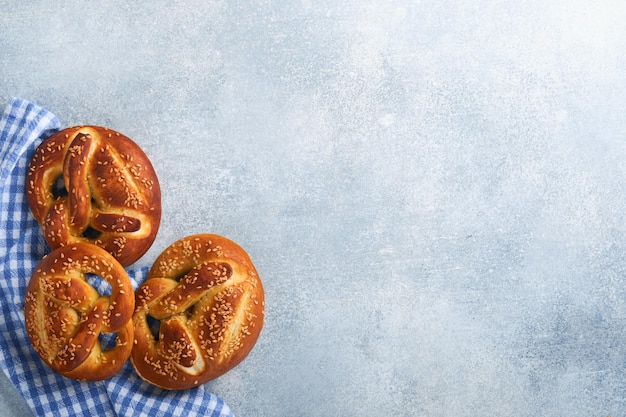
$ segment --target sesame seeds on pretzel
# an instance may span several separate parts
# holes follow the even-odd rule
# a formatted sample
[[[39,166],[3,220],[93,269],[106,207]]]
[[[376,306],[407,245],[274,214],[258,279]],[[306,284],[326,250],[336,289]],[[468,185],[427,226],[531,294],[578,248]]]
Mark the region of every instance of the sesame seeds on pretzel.
[[[248,355],[258,339],[264,321],[264,294],[262,284],[247,253],[235,243],[219,235],[199,234],[180,239],[165,250],[156,260],[147,279],[136,291],[136,308],[133,320],[135,338],[130,360],[137,372],[144,380],[165,389],[176,390],[191,388],[218,377],[236,366]],[[158,337],[151,330],[149,320],[159,322]]]
[[[97,126],[78,126],[65,129],[44,140],[37,149],[30,163],[26,181],[26,194],[31,211],[43,230],[44,237],[52,249],[76,242],[88,242],[103,248],[110,253],[124,266],[130,265],[142,256],[153,243],[159,227],[161,215],[161,192],[156,174],[148,158],[138,145],[124,135],[109,129]]]
[[[128,358],[132,347],[133,333],[132,316],[135,302],[133,288],[125,270],[111,254],[96,246],[81,242],[60,247],[44,257],[37,266],[32,276],[27,289],[24,308],[26,330],[33,347],[46,364],[68,378],[91,381],[107,379],[119,371]],[[88,281],[90,273],[100,277],[111,286],[111,295],[101,295]],[[99,335],[117,333],[115,346],[104,350]]]

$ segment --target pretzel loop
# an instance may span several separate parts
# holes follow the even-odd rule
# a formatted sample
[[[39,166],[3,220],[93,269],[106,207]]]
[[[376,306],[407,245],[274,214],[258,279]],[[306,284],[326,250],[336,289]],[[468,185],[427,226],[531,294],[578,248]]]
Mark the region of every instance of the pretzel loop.
[[[88,179],[89,158],[94,141],[90,134],[79,133],[70,144],[65,157],[63,170],[64,182],[67,186],[68,196],[67,205],[69,209],[69,215],[68,224],[70,231],[73,235],[80,235],[88,228],[91,211],[91,192]]]
[[[134,307],[134,295],[131,283],[123,267],[108,253],[102,249],[86,243],[77,243],[58,248],[42,259],[32,276],[27,289],[25,307],[25,320],[27,332],[35,350],[50,367],[69,378],[94,381],[109,378],[119,370],[130,355],[133,335],[132,318]],[[102,295],[87,281],[92,274],[101,277],[111,288],[110,295]],[[115,347],[103,350],[100,341],[100,334],[117,333]]]

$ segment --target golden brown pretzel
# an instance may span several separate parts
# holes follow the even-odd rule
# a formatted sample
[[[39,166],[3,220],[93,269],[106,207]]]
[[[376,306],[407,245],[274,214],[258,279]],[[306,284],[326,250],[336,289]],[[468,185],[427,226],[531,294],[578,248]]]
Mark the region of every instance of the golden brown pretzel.
[[[25,303],[25,323],[27,332],[34,349],[47,364],[62,375],[74,379],[94,381],[106,379],[114,375],[128,359],[132,348],[133,332],[132,317],[135,303],[133,289],[125,270],[113,256],[99,247],[86,243],[75,243],[58,248],[43,258],[36,268],[28,285]],[[111,286],[111,295],[102,295],[88,283],[88,274],[98,275]],[[100,333],[117,333],[116,345],[103,351],[99,338]]]
[[[264,315],[264,294],[262,284],[248,254],[235,243],[221,236],[206,234],[185,237],[171,245],[157,258],[146,280],[136,291],[136,308],[133,320],[134,324],[135,340],[131,355],[131,361],[136,371],[145,380],[164,389],[179,390],[195,387],[219,376],[233,368],[247,356],[256,342],[263,325]],[[160,321],[158,341],[151,331],[148,316]]]
[[[161,217],[161,195],[157,176],[148,158],[138,145],[122,134],[100,126],[77,126],[60,131],[43,141],[36,151],[30,163],[26,181],[27,199],[34,216],[43,229],[44,237],[52,249],[74,242],[85,241],[102,247],[114,256],[124,266],[132,264],[148,250],[156,237]]]

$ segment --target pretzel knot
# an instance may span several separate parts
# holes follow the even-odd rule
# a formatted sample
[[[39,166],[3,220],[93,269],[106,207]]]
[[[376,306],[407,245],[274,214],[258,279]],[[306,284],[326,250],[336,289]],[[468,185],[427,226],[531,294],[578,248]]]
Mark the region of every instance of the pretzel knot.
[[[159,184],[151,163],[140,147],[127,137],[107,128],[95,126],[84,126],[65,129],[46,139],[37,149],[30,163],[26,183],[27,199],[34,216],[43,229],[44,238],[52,249],[74,242],[85,241],[101,247],[111,253],[124,266],[132,264],[148,250],[156,237],[161,215],[161,197]]]
[[[215,378],[232,369],[246,357],[256,342],[263,325],[264,311],[264,295],[261,282],[248,255],[235,243],[221,236],[204,234],[186,237],[174,243],[159,256],[153,266],[146,281],[136,290],[136,308],[133,320],[135,339],[130,361],[143,379],[162,388],[176,390],[191,388]],[[158,323],[158,329],[151,329],[150,321]]]
[[[88,243],[75,243],[56,249],[41,260],[32,276],[27,289],[25,305],[25,322],[28,335],[35,350],[49,366],[64,376],[74,379],[94,381],[109,378],[119,371],[130,355],[133,336],[132,316],[135,304],[133,288],[123,267],[108,253],[102,249]],[[111,288],[111,295],[101,295],[88,281],[92,274],[101,277]],[[100,340],[101,335],[117,333],[115,347],[103,349]]]

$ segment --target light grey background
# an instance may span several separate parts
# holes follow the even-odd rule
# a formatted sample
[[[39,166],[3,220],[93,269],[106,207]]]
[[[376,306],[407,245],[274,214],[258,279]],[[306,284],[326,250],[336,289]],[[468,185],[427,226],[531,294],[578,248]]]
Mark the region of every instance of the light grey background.
[[[3,1],[0,14],[0,97],[21,96],[53,111],[64,124],[104,124],[133,138],[150,155],[162,183],[164,220],[156,242],[140,263],[147,265],[169,244],[188,233],[213,232],[232,238],[249,252],[263,279],[267,296],[265,328],[253,352],[239,367],[207,386],[228,403],[238,416],[626,416],[626,311],[624,281],[626,270],[626,184],[626,5],[619,1],[436,1],[432,0],[262,1]],[[26,408],[11,385],[1,386],[0,415],[21,415]]]

